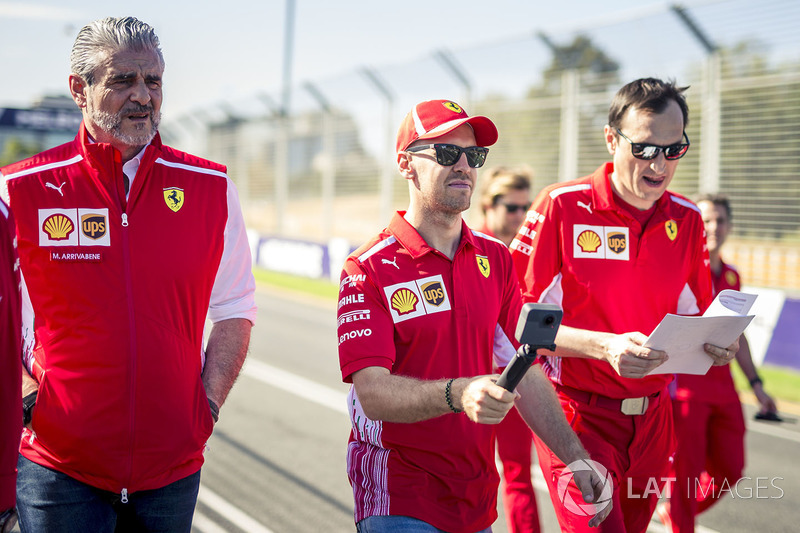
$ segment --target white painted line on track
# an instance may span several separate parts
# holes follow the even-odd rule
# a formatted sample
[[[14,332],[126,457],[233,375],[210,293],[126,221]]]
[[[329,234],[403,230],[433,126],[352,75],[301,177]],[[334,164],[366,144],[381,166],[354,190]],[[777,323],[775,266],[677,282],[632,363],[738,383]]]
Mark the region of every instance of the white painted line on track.
[[[782,427],[771,425],[774,422],[757,422],[750,420],[746,420],[746,428],[747,430],[771,436],[785,439],[800,443],[800,433],[786,429]]]
[[[270,365],[254,359],[247,359],[242,371],[243,374],[301,397],[309,401],[314,402],[333,410],[347,415],[347,394]]]
[[[301,397],[304,399],[344,414],[348,413],[346,405],[348,394],[254,359],[248,359],[241,373],[257,380]],[[777,427],[754,423],[747,421],[747,430],[800,443],[800,433]],[[547,486],[537,469],[538,475],[534,474],[534,487],[540,491],[546,493]],[[659,533],[664,530],[663,525],[654,520],[647,529],[648,533]],[[697,524],[696,533],[718,533],[717,531]]]
[[[199,489],[198,500],[218,513],[241,530],[250,533],[274,533],[268,529],[214,492],[201,484]],[[207,532],[212,533],[212,531]]]
[[[269,385],[276,387],[333,410],[347,414],[346,402],[348,398],[346,394],[254,359],[247,359],[241,373]],[[271,533],[273,532],[214,492],[201,484],[198,496],[198,500],[225,518],[241,530],[250,533]],[[200,513],[196,513],[193,522],[193,529],[200,533],[228,533],[211,520]]]
[[[231,533],[226,530],[201,513],[195,512],[192,523],[192,533]]]
[[[347,394],[260,361],[248,358],[242,371],[243,374],[301,397],[307,400],[344,414],[348,414],[346,404]],[[800,433],[764,423],[754,423],[748,420],[746,424],[747,430],[800,443]]]

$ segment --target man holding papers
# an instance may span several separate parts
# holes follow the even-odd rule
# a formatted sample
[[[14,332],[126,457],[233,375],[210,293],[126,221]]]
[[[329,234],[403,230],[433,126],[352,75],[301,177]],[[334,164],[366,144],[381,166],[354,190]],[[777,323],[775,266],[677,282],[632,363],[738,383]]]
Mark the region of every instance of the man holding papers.
[[[741,477],[745,460],[744,443],[745,425],[739,398],[734,386],[729,368],[712,367],[706,375],[677,375],[673,407],[675,427],[678,441],[674,464],[676,482],[672,488],[670,501],[659,508],[659,516],[665,524],[671,524],[673,532],[693,532],[695,528],[695,516],[717,502],[724,493],[722,488],[734,486]],[[726,197],[715,195],[705,195],[696,200],[706,229],[714,291],[719,293],[727,289],[740,290],[740,279],[736,269],[722,261],[720,250],[731,228],[731,209]],[[775,414],[777,410],[775,403],[765,392],[752,360],[746,338],[742,336],[736,358],[760,405],[760,414]]]
[[[563,321],[556,340],[557,350],[544,358],[542,367],[555,386],[566,416],[593,459],[609,468],[614,484],[612,512],[598,530],[612,532],[644,532],[654,511],[674,447],[671,403],[666,389],[672,375],[647,375],[668,358],[667,352],[643,347],[648,335],[668,313],[695,315],[707,307],[713,297],[702,221],[697,207],[683,196],[667,191],[680,158],[687,152],[690,142],[685,132],[689,112],[681,86],[650,78],[633,81],[619,90],[612,103],[603,136],[612,159],[589,176],[548,186],[535,200],[511,249],[526,301],[556,303],[564,309]],[[563,531],[597,531],[588,527],[588,517],[576,515],[562,504],[564,490],[558,483],[565,466],[536,438],[538,456]],[[715,364],[728,364],[739,345],[726,348],[708,345],[704,348]]]

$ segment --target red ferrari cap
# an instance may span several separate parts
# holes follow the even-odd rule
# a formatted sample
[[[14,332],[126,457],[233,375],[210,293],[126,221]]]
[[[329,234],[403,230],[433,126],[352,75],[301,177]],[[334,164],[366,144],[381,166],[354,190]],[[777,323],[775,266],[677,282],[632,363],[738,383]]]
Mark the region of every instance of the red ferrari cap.
[[[449,133],[463,124],[468,124],[473,128],[477,146],[489,146],[495,143],[498,138],[497,129],[491,120],[484,116],[475,116],[471,117],[455,102],[447,100],[431,100],[419,103],[407,114],[400,126],[397,137],[396,148],[398,153],[407,149],[413,142],[423,139],[433,139]]]

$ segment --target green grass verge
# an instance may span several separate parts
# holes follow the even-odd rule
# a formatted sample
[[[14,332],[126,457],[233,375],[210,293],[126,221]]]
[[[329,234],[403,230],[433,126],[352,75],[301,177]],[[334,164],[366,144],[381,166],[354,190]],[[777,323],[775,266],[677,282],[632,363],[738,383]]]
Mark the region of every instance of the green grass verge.
[[[338,298],[338,285],[329,281],[313,279],[265,270],[258,268],[253,269],[256,281],[281,288],[292,290],[320,297],[334,299]],[[800,372],[776,366],[766,365],[759,368],[759,373],[764,383],[765,391],[776,399],[800,404]],[[750,391],[749,384],[737,364],[732,363],[732,371],[737,390],[742,391]]]
[[[253,271],[256,281],[281,288],[292,290],[320,297],[335,299],[338,297],[338,285],[326,280],[314,279],[271,271],[258,268],[254,268]]]
[[[765,392],[776,399],[800,404],[800,372],[791,369],[770,365],[763,365],[757,369],[759,374],[763,382]],[[748,381],[736,362],[730,364],[735,384],[738,391],[750,391],[750,387]]]

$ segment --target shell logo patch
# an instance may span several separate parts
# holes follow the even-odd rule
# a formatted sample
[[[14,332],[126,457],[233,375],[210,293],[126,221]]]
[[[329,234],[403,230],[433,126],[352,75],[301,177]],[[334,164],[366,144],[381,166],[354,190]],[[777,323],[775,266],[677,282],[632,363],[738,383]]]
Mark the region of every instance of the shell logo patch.
[[[670,220],[665,223],[665,230],[668,237],[673,242],[676,238],[678,233],[678,228],[677,224],[674,220]]]
[[[414,311],[418,302],[417,296],[411,290],[404,288],[395,292],[390,301],[392,309],[394,309],[400,316]]]
[[[726,283],[730,286],[736,286],[738,281],[738,277],[733,271],[729,270],[725,272],[725,277]]]
[[[454,102],[450,101],[442,103],[444,104],[442,105],[449,110],[457,114],[459,114],[464,113],[462,109],[459,105]]]
[[[182,208],[184,201],[184,193],[183,189],[173,187],[163,189],[163,193],[165,202],[167,206],[174,212],[178,212]]]
[[[602,242],[597,233],[591,230],[585,230],[578,236],[577,243],[583,253],[596,253]]]
[[[420,279],[395,284],[383,288],[389,307],[393,322],[398,323],[418,317],[451,310],[451,306],[447,290],[441,274]]]
[[[74,231],[75,227],[71,219],[63,214],[53,214],[46,218],[42,225],[42,229],[52,241],[62,241],[68,239],[69,235]]]
[[[629,260],[630,255],[629,236],[629,228],[622,226],[599,226],[580,224],[573,224],[573,257],[578,258],[604,259],[611,260]]]
[[[623,253],[626,249],[627,243],[626,235],[620,232],[613,232],[607,234],[607,241],[608,249],[614,253],[617,254]]]
[[[488,257],[484,256],[476,255],[476,259],[479,270],[484,277],[488,278],[490,274],[490,265]]]

